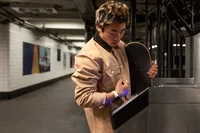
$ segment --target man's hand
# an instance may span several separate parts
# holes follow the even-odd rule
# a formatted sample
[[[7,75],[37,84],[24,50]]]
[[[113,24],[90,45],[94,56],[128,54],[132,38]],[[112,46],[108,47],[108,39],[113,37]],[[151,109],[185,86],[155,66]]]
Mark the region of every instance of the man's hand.
[[[128,90],[129,86],[129,85],[127,81],[123,81],[121,78],[116,85],[115,89],[119,96],[121,97],[126,96],[129,91],[129,88]]]
[[[152,61],[152,65],[148,72],[146,73],[148,74],[150,78],[154,78],[157,74],[158,70],[158,65],[155,64],[154,61]]]

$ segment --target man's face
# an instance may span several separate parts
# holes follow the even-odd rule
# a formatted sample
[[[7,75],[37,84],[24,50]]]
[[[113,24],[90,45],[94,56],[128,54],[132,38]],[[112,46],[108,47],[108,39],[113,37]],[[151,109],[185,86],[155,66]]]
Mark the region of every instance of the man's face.
[[[100,37],[109,45],[112,47],[116,47],[119,42],[123,36],[125,32],[126,26],[126,24],[124,23],[113,23],[109,25],[104,27],[104,31],[102,33],[102,29],[98,28],[100,29],[98,29]]]

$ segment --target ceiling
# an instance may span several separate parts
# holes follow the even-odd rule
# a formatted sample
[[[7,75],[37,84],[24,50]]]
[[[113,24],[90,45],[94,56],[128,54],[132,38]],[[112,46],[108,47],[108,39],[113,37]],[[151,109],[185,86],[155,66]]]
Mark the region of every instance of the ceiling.
[[[90,23],[94,22],[95,11],[100,5],[107,0],[0,0],[0,23],[15,22],[22,24],[26,24],[30,28],[36,27],[36,30],[42,30],[49,33],[53,35],[55,39],[64,40],[78,47],[83,47],[85,40],[85,22]],[[145,13],[145,0],[137,0],[137,16],[141,16],[141,20],[136,29],[136,34],[137,34],[136,38],[142,40],[144,39],[145,31],[144,15]],[[150,11],[156,8],[156,0],[148,0],[148,7],[149,11]],[[124,37],[125,41],[130,38],[130,33],[128,29]],[[130,7],[130,0],[120,0],[124,2]]]

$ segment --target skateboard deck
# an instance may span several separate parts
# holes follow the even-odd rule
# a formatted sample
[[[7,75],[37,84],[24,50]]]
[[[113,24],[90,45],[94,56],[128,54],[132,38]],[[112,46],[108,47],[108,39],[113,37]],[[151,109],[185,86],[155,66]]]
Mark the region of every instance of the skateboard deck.
[[[152,85],[151,80],[148,75],[147,73],[149,70],[151,66],[151,59],[150,54],[148,50],[143,44],[136,42],[129,42],[125,48],[129,63],[130,76],[131,88],[131,94],[132,94],[131,98],[117,109],[113,111],[111,116],[112,124],[113,129],[116,130],[122,125],[126,123],[129,120],[136,115],[141,111],[148,106],[148,88]]]
[[[151,66],[151,57],[149,51],[146,47],[146,46],[141,43],[137,42],[131,42],[127,44],[125,50],[126,48],[126,53],[128,58],[129,64],[130,75],[131,85],[131,93],[132,95],[136,93],[138,93],[144,90],[148,87],[150,87],[152,86],[152,82],[151,79],[147,73],[149,70]]]

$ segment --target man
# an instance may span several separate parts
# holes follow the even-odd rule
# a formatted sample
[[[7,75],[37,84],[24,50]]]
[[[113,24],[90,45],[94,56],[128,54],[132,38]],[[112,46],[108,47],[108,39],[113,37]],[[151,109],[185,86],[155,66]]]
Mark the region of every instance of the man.
[[[128,7],[124,4],[119,2],[114,1],[110,1],[103,4],[96,12],[96,26],[97,32],[91,40],[86,43],[82,49],[75,58],[75,66],[74,64],[76,70],[72,76],[73,81],[76,83],[75,94],[75,99],[78,105],[83,107],[84,109],[91,133],[113,133],[110,116],[112,111],[125,102],[131,95],[129,84],[130,80],[128,62],[127,57],[125,51],[125,43],[121,41],[121,39],[125,32],[126,27],[129,23],[129,11]],[[149,74],[149,77],[153,78],[157,73],[157,65],[153,65],[147,73]],[[120,97],[120,99],[116,100],[117,97]]]

